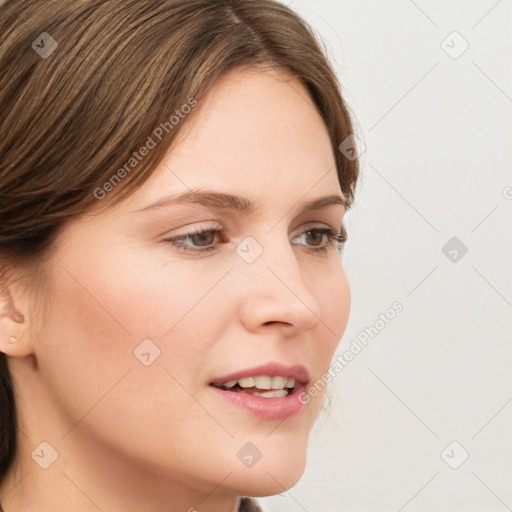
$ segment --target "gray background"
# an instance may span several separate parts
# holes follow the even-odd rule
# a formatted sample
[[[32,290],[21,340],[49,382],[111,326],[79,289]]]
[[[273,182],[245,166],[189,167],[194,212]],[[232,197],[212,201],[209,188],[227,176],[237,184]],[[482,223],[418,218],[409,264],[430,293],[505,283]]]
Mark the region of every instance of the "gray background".
[[[510,0],[435,1],[317,0],[313,2],[285,1],[313,25],[327,43],[358,126],[356,132],[367,147],[362,154],[362,176],[356,206],[348,215],[349,241],[343,256],[353,295],[351,317],[337,354],[344,353],[353,339],[398,300],[405,309],[386,325],[331,383],[333,398],[329,413],[318,421],[311,439],[306,472],[300,482],[287,493],[259,500],[266,511],[380,512],[463,511],[501,512],[512,509],[512,379],[511,375],[512,289],[512,175],[511,171],[512,71],[512,4]],[[454,246],[441,250],[452,237],[458,237]],[[469,249],[463,256],[461,242]]]

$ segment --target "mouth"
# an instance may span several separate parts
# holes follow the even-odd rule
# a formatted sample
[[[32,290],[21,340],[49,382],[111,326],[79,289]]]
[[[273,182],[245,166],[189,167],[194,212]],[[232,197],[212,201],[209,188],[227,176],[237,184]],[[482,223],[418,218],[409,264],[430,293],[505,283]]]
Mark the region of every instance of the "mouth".
[[[283,419],[300,413],[304,405],[299,399],[299,395],[305,388],[309,380],[308,371],[301,365],[287,366],[275,363],[271,363],[254,368],[244,370],[214,379],[209,385],[216,395],[233,405],[240,407],[258,416],[268,419]]]

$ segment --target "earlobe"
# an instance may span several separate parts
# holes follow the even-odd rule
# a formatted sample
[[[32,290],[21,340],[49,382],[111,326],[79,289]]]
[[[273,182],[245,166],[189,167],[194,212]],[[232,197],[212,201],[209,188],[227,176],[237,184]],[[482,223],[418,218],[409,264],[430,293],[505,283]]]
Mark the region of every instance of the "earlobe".
[[[15,335],[11,335],[6,338],[2,337],[0,340],[0,351],[7,355],[8,357],[19,358],[27,356],[33,353],[30,344],[25,342],[21,337]]]

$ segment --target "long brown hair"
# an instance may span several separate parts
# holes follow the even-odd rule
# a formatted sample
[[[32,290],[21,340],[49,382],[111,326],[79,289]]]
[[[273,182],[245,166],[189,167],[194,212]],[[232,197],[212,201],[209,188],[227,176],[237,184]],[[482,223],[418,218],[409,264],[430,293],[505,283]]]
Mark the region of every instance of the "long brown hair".
[[[338,81],[313,32],[299,16],[282,4],[267,0],[130,0],[40,0],[33,2],[9,0],[0,5],[0,268],[40,269],[41,263],[48,259],[59,232],[66,222],[102,201],[105,205],[117,202],[144,183],[162,160],[182,126],[182,122],[221,75],[236,67],[265,66],[289,71],[304,84],[326,125],[332,144],[341,189],[351,205],[358,175],[358,160],[346,158],[337,148],[352,132],[351,118],[341,95]],[[17,454],[15,393],[5,354],[0,352],[0,480],[6,475]]]

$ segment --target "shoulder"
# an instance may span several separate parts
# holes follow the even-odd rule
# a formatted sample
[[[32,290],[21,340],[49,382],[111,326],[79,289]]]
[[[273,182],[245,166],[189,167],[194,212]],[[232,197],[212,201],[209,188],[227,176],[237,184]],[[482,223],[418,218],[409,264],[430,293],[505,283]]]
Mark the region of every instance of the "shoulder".
[[[240,503],[239,512],[262,512],[261,509],[255,500],[251,498],[247,497],[243,497]]]

